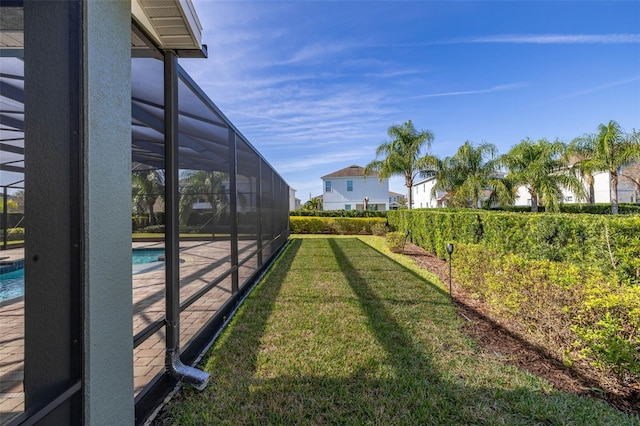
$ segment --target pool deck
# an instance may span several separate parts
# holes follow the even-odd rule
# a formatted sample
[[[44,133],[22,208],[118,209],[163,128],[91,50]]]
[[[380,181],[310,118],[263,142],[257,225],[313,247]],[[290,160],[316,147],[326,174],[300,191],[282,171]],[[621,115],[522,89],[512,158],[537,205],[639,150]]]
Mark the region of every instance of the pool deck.
[[[24,302],[20,300],[0,307],[0,328],[2,332],[0,339],[0,424],[4,423],[17,414],[24,410],[24,390],[23,386],[24,364]],[[224,273],[230,268],[230,241],[180,241],[180,299],[183,301],[198,290]],[[154,321],[164,318],[165,300],[164,264],[159,264],[132,275],[133,310],[132,327],[134,336]],[[204,324],[210,319],[231,296],[231,279],[229,276],[183,312],[180,319],[180,345],[187,343]],[[134,396],[153,378],[164,371],[165,337],[163,328],[133,350],[134,374]],[[7,257],[1,261],[16,261],[24,258],[24,249],[12,249],[0,252],[0,258]],[[250,259],[239,271],[241,284],[256,270],[255,259]],[[147,243],[133,242],[133,248],[163,248],[164,242]],[[240,253],[251,251],[252,242],[239,241]]]
[[[13,249],[4,250],[0,251],[0,263],[9,262],[13,262],[24,259],[24,248],[17,248]]]
[[[22,268],[24,264],[24,248],[19,248],[15,249],[0,251],[0,273],[4,273],[12,271],[18,269]]]

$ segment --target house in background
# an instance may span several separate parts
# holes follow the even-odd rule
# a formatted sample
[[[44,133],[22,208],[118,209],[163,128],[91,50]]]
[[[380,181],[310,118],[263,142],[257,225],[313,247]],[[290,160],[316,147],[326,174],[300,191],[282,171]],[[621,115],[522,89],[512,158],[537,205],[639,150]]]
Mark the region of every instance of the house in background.
[[[638,203],[638,187],[631,179],[640,182],[640,163],[632,163],[621,168],[618,172],[618,203]],[[606,171],[594,173],[594,203],[611,203],[610,186],[610,173]],[[525,186],[520,186],[517,190],[515,204],[517,206],[531,206],[531,196]],[[573,191],[561,187],[562,195],[561,203],[567,204],[588,203],[588,199],[579,199]],[[584,179],[581,179],[585,187],[585,191],[588,196],[589,190],[588,185]]]
[[[296,194],[296,189],[290,187],[289,192],[289,210],[292,211],[301,209],[301,200],[295,196]]]
[[[364,210],[366,202],[368,210],[372,210],[385,211],[389,209],[389,183],[387,178],[380,181],[376,172],[369,172],[365,178],[364,171],[364,167],[353,165],[329,174],[322,177],[323,185],[323,210]]]
[[[418,181],[411,187],[412,195],[412,209],[419,208],[437,208],[446,207],[446,193],[440,190],[436,192],[435,196],[431,193],[437,181],[435,176],[430,176]]]
[[[391,191],[389,191],[389,209],[392,210],[396,210],[401,207],[406,207],[406,200],[404,195],[402,194]]]

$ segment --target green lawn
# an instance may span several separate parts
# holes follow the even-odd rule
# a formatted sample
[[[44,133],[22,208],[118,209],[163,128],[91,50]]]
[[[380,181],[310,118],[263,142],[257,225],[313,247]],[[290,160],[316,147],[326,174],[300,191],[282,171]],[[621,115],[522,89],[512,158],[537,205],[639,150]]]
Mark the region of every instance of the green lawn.
[[[486,354],[460,332],[461,321],[449,303],[449,297],[435,278],[412,269],[411,264],[385,250],[381,237],[323,238],[294,238],[275,266],[246,301],[230,325],[207,355],[205,369],[211,373],[211,381],[202,393],[185,386],[168,405],[168,415],[175,424],[261,424],[308,424],[451,425],[455,424],[520,425],[548,424],[567,425],[628,425],[640,423],[638,417],[629,417],[602,403],[556,391],[544,380],[500,363],[492,355]]]

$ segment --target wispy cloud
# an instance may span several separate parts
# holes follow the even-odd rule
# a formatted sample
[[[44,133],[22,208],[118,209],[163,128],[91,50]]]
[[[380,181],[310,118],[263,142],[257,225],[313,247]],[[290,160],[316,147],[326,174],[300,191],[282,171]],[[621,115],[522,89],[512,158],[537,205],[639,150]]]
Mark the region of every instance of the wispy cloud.
[[[389,45],[381,45],[376,47],[415,47],[441,45],[468,44],[567,44],[571,45],[578,44],[640,44],[640,33],[621,33],[617,34],[511,34],[493,35],[461,37],[446,39],[407,43],[396,43]]]
[[[487,43],[528,44],[619,44],[640,43],[640,34],[626,33],[622,34],[540,34],[518,35],[503,35],[483,36],[467,37],[448,40],[436,41],[429,44],[451,44],[474,43]]]
[[[322,43],[314,43],[306,45],[296,51],[287,59],[275,63],[278,65],[288,65],[306,63],[312,64],[322,61],[326,58],[360,46],[356,43],[331,41],[327,41]]]
[[[412,70],[401,70],[399,71],[382,72],[368,73],[364,73],[363,75],[368,77],[385,78],[392,78],[406,76],[411,75],[422,74],[424,71]]]
[[[344,150],[331,153],[324,153],[321,155],[312,155],[295,158],[293,161],[276,162],[275,165],[278,170],[282,172],[293,172],[305,170],[318,166],[335,163],[340,164],[346,164],[350,162],[358,160],[362,161],[366,161],[370,156],[369,152],[376,148],[370,146],[370,149],[363,149],[363,147],[356,148],[358,149]]]
[[[628,84],[633,82],[640,81],[640,76],[633,77],[613,82],[608,83],[595,87],[576,92],[569,94],[560,96],[553,99],[554,100],[561,100],[576,97],[595,92],[619,86]]]
[[[487,89],[472,90],[443,92],[439,93],[420,95],[413,97],[416,99],[431,98],[436,97],[459,96],[467,95],[484,94],[505,91],[520,88],[528,86],[526,83],[513,83],[511,84],[507,84],[495,86]]]

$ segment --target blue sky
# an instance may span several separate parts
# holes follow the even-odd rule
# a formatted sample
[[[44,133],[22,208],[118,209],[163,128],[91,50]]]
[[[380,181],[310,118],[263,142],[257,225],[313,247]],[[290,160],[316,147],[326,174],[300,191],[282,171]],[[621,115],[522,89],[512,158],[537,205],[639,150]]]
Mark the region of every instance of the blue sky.
[[[516,1],[473,1],[451,2],[423,1],[224,1],[192,0],[204,29],[202,42],[208,45],[209,59],[181,60],[181,64],[234,124],[296,190],[302,202],[322,192],[320,177],[353,164],[364,166],[375,158],[375,148],[387,139],[387,127],[411,119],[418,129],[430,129],[436,136],[430,152],[440,157],[451,156],[465,141],[494,143],[502,154],[526,137],[556,139],[566,142],[585,133],[593,133],[599,124],[615,119],[629,132],[640,127],[640,2]],[[401,178],[391,178],[390,190],[407,193]]]

